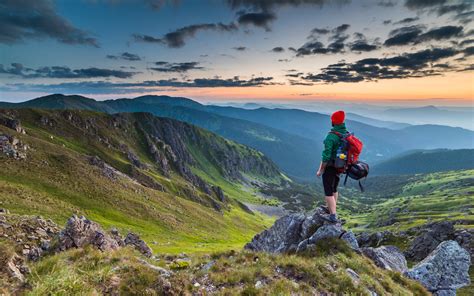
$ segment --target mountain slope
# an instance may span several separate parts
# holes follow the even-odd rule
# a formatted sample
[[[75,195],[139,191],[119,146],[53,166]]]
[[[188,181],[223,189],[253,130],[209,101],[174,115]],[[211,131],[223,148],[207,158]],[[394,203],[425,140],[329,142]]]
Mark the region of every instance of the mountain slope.
[[[322,142],[329,128],[329,116],[322,114],[293,109],[270,109],[262,108],[251,110],[229,107],[206,106],[185,98],[176,98],[165,96],[144,96],[134,99],[122,99],[99,102],[87,100],[78,100],[85,105],[79,107],[88,109],[93,108],[110,113],[127,112],[150,112],[156,115],[173,118],[191,123],[207,129],[227,138],[231,139],[262,151],[281,167],[288,175],[308,181],[312,180],[315,168],[318,164],[322,147]],[[349,129],[362,139],[365,145],[362,158],[372,164],[389,158],[406,151],[416,149],[427,149],[448,148],[452,149],[473,148],[474,132],[464,129],[433,125],[411,126],[397,130],[374,126],[349,119],[347,123]],[[47,103],[42,104],[43,108],[77,108],[76,96],[72,97],[59,95],[52,95],[16,105],[8,104],[9,108],[29,106],[29,102],[34,105],[38,105],[38,100],[44,99]],[[70,100],[70,104],[63,105],[55,103],[52,97],[57,97],[61,102]]]
[[[0,158],[2,165],[0,172],[0,191],[2,195],[2,206],[15,213],[44,215],[62,224],[73,213],[86,215],[108,227],[113,225],[124,231],[131,230],[142,234],[148,242],[157,241],[152,247],[157,250],[170,252],[226,249],[241,245],[270,222],[267,218],[250,212],[239,201],[257,202],[260,198],[257,193],[260,187],[276,186],[289,183],[273,163],[261,153],[230,141],[188,124],[169,119],[158,118],[146,113],[123,114],[109,115],[87,111],[52,111],[19,109],[0,111],[0,134],[9,136],[0,136]],[[26,154],[26,159],[16,159],[11,156],[11,148]],[[27,133],[23,134],[5,126],[18,127],[18,119]]]
[[[456,170],[474,169],[474,150],[470,149],[450,150],[440,149],[438,150],[433,150],[411,151],[378,164],[373,167],[372,173],[376,175],[385,175],[410,174],[427,173]]]

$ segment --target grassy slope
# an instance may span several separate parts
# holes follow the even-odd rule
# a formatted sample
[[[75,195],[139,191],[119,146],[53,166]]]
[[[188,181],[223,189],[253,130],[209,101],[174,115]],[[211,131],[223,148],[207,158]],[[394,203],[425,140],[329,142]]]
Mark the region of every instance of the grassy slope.
[[[157,272],[145,266],[135,258],[137,254],[128,249],[105,253],[90,249],[82,250],[72,250],[46,258],[33,266],[32,275],[27,279],[32,288],[30,295],[43,295],[47,293],[64,293],[70,295],[94,295],[112,291],[122,294],[146,295],[162,295],[167,280],[169,288],[168,292],[174,295],[207,294],[205,289],[209,289],[216,295],[313,295],[317,292],[326,292],[332,294],[345,294],[369,295],[368,290],[372,290],[379,295],[429,295],[418,283],[404,278],[399,273],[380,270],[368,259],[351,251],[345,243],[339,240],[331,240],[320,244],[319,249],[300,256],[292,255],[273,255],[262,253],[238,252],[216,253],[210,256],[192,256],[189,268],[176,271],[169,279],[164,281]],[[346,272],[347,267],[353,270],[361,276],[356,284]],[[168,269],[170,264],[164,256],[159,262],[151,261]],[[202,269],[208,262],[214,262],[209,270]],[[262,282],[262,287],[255,288],[256,281]]]
[[[402,187],[401,192],[392,197],[372,206],[372,209],[364,213],[354,215],[349,217],[349,226],[353,227],[356,223],[359,227],[355,230],[364,230],[366,226],[370,226],[370,230],[405,230],[411,227],[418,226],[431,221],[448,220],[466,220],[466,224],[462,227],[470,228],[474,227],[474,170],[442,172],[417,176],[410,179],[408,183]],[[397,222],[391,226],[378,227],[374,225],[374,222],[389,217],[389,212],[395,208],[402,208],[399,212],[394,215]]]
[[[98,155],[112,165],[125,171],[129,168],[129,162],[122,156],[114,153],[86,137],[76,134],[65,125],[61,131],[68,136],[52,135],[48,131],[33,125],[27,121],[25,125],[27,130],[27,135],[20,135],[4,127],[0,127],[0,133],[13,134],[32,147],[28,152],[28,159],[24,161],[17,161],[0,154],[1,167],[0,174],[0,192],[3,207],[10,209],[13,213],[42,215],[62,224],[74,213],[83,214],[107,227],[115,226],[124,232],[130,230],[141,234],[148,243],[155,241],[158,243],[149,245],[157,252],[195,252],[239,248],[264,227],[271,224],[271,219],[255,214],[248,214],[233,203],[221,213],[203,205],[186,199],[186,189],[190,185],[178,176],[174,175],[169,179],[157,174],[149,174],[168,188],[168,194],[142,186],[127,178],[123,178],[113,181],[103,176],[99,169],[88,164],[86,155]],[[225,193],[232,198],[239,198],[239,191],[236,185],[233,192],[224,189]],[[146,156],[138,154],[146,162]],[[110,130],[108,137],[113,137]]]

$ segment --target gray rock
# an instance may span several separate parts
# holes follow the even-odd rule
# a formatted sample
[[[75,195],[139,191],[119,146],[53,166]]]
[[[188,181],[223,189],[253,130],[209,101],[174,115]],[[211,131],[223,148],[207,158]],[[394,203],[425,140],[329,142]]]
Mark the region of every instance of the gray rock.
[[[314,215],[308,216],[306,217],[302,225],[301,234],[302,238],[308,238],[314,234],[318,228],[324,225],[325,221],[322,217],[322,216],[327,214],[321,208],[317,208],[313,214]]]
[[[60,232],[58,240],[58,250],[63,251],[72,248],[80,248],[91,245],[102,251],[117,249],[119,246],[116,241],[112,238],[102,229],[100,225],[83,217],[85,216],[78,217],[74,214],[67,222],[65,229]]]
[[[358,242],[354,234],[351,230],[347,230],[349,231],[344,232],[340,238],[348,243],[349,246],[354,250],[359,250],[359,247]]]
[[[38,261],[41,257],[43,254],[43,249],[39,247],[35,247],[31,249],[28,252],[27,256],[28,260],[34,261]]]
[[[434,251],[421,262],[405,273],[406,276],[410,278],[418,281],[428,290],[433,293],[440,291],[441,295],[450,295],[451,291],[470,284],[470,280],[468,271],[471,264],[469,253],[464,249],[455,241],[445,241],[438,245]]]
[[[319,241],[327,238],[331,238],[335,237],[339,238],[343,233],[342,227],[340,225],[336,224],[326,224],[317,229],[317,231],[308,239],[308,243],[310,244],[314,244]]]
[[[447,290],[439,290],[433,293],[433,296],[456,296],[456,290],[454,289],[449,289]]]
[[[391,270],[401,272],[405,272],[408,270],[406,258],[403,254],[397,247],[393,246],[383,246],[376,248],[370,248],[372,247],[362,249],[362,253],[369,258],[379,267],[387,270]]]
[[[301,226],[306,217],[301,214],[290,214],[292,215],[285,216],[277,220],[272,227],[256,235],[244,248],[247,249],[257,251],[264,251],[272,253],[279,253],[286,252],[291,248],[295,248],[301,240],[300,232]]]
[[[411,260],[416,261],[420,261],[424,258],[430,253],[442,242],[448,240],[453,240],[455,232],[453,222],[447,221],[438,222],[426,225],[423,233],[416,237],[410,245],[405,253],[406,257]]]
[[[131,232],[129,233],[128,233],[124,241],[125,245],[130,245],[132,246],[146,257],[151,257],[152,255],[152,251],[150,247],[136,234],[132,232]]]

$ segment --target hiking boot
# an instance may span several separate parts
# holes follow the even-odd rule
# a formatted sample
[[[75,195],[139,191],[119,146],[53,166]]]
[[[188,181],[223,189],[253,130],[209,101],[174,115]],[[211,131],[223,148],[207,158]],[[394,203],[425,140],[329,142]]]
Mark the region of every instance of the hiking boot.
[[[319,207],[323,210],[324,210],[325,213],[330,214],[329,208],[326,206],[322,205]]]
[[[321,216],[323,219],[330,223],[335,224],[342,222],[336,218],[338,217],[334,214],[330,214],[329,216]]]

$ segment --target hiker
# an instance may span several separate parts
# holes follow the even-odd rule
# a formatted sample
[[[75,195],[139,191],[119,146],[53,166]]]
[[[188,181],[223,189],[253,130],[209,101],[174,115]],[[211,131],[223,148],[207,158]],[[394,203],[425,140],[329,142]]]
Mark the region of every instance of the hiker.
[[[325,199],[327,207],[323,207],[329,214],[329,221],[333,223],[338,223],[339,221],[336,214],[336,208],[338,197],[338,187],[340,179],[339,175],[341,172],[336,168],[335,163],[337,151],[341,144],[341,138],[337,134],[344,134],[348,133],[344,122],[345,118],[345,114],[344,111],[336,111],[331,116],[332,128],[324,140],[324,149],[322,153],[322,159],[317,174],[318,177],[322,176],[323,185],[325,194]]]

